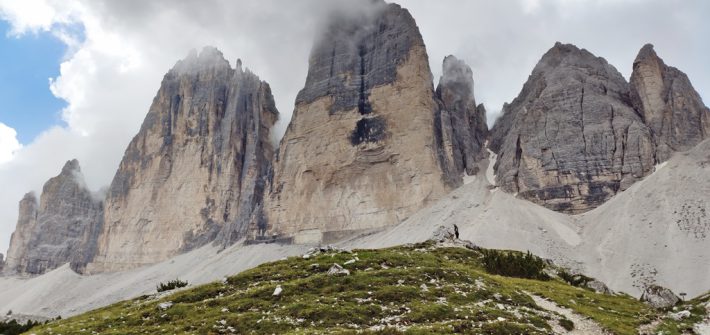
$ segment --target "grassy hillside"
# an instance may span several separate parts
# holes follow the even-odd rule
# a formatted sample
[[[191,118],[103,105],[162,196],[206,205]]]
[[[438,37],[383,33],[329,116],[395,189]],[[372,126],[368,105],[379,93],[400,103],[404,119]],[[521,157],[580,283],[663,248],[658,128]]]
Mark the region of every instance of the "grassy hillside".
[[[490,274],[484,265],[484,251],[455,247],[444,247],[427,243],[379,250],[331,251],[307,257],[297,257],[266,264],[218,282],[175,292],[144,296],[32,329],[31,334],[310,334],[436,334],[459,333],[482,334],[545,334],[580,326],[568,318],[536,304],[532,296],[544,298],[616,334],[636,334],[638,327],[655,319],[657,313],[631,297],[624,295],[600,295],[586,289],[571,286],[558,279],[524,279]],[[334,263],[340,264],[349,274],[332,275],[327,272]],[[278,285],[283,289],[279,296],[272,295]]]

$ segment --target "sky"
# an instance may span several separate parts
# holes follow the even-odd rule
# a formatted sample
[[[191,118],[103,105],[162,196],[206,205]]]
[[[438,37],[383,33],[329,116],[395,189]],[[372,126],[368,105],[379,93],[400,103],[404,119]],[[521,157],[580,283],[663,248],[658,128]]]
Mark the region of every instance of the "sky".
[[[310,48],[329,13],[336,9],[355,10],[366,0],[192,0],[122,0],[0,0],[0,186],[0,253],[6,250],[17,219],[18,202],[27,191],[39,192],[47,179],[59,173],[65,161],[78,158],[89,188],[96,190],[109,184],[130,139],[136,134],[165,73],[191,50],[210,45],[219,48],[234,66],[237,59],[270,84],[281,115],[274,137],[278,138],[287,126],[297,93],[305,82]],[[442,59],[451,53],[470,64],[474,74],[476,100],[487,106],[489,123],[498,115],[503,104],[515,97],[542,54],[558,41],[575,44],[605,58],[628,79],[636,52],[646,43],[653,43],[657,52],[669,65],[676,66],[687,74],[705,101],[710,100],[710,41],[709,0],[394,0],[410,11],[416,20],[425,41],[434,78],[440,77]]]

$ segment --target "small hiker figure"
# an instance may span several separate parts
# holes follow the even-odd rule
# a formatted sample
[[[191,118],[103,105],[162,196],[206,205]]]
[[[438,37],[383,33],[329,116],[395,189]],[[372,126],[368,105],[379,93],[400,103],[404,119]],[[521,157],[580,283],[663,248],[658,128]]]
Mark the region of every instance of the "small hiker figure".
[[[455,236],[458,241],[459,238],[459,231],[458,226],[454,224]]]

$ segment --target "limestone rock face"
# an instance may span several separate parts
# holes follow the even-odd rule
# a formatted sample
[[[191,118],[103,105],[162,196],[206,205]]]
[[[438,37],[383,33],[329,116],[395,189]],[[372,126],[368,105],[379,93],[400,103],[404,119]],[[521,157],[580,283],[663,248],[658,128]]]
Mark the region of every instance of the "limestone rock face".
[[[618,71],[604,60],[572,45],[556,43],[540,60],[517,98],[510,104],[504,106],[503,114],[491,131],[491,149],[499,155],[495,167],[497,184],[505,190],[555,210],[570,213],[584,212],[599,205],[653,170],[655,149],[650,130],[630,105],[628,84]]]
[[[641,113],[646,124],[651,128],[657,148],[656,158],[659,163],[668,159],[673,152],[688,150],[710,135],[710,110],[703,103],[699,95],[693,87],[685,73],[673,67],[667,66],[654,50],[652,44],[647,44],[640,51],[633,65],[633,72],[631,78],[631,100],[635,108]]]
[[[195,53],[178,63],[166,75],[139,132],[130,143],[109,189],[106,200],[105,226],[98,240],[98,253],[88,272],[115,271],[157,262],[215,240],[228,244],[244,236],[249,223],[262,218],[261,208],[264,187],[274,149],[269,140],[269,133],[278,116],[269,85],[247,70],[243,71],[239,60],[236,69],[232,68],[219,51],[213,48],[205,48],[199,55]]]
[[[444,59],[442,75],[435,93],[442,104],[439,115],[441,122],[440,130],[443,141],[443,148],[447,158],[446,162],[452,162],[451,172],[460,174],[465,171],[469,176],[477,172],[477,162],[485,158],[485,144],[488,134],[488,130],[486,122],[486,111],[482,104],[477,107],[474,96],[474,83],[471,69],[462,61],[453,56],[448,56]]]
[[[269,198],[267,202],[268,224],[254,228],[254,237],[258,239],[275,235],[290,238],[294,243],[329,242],[349,233],[396,224],[430,202],[439,198],[461,182],[461,175],[449,175],[442,167],[444,158],[441,136],[437,136],[439,102],[436,98],[424,43],[417,27],[409,12],[397,5],[374,1],[368,14],[358,16],[344,15],[336,16],[312,49],[306,85],[298,95],[292,120],[280,145]]]
[[[8,251],[7,258],[5,262],[5,272],[10,273],[17,273],[22,267],[25,261],[29,242],[36,225],[37,219],[38,200],[34,192],[28,192],[19,203],[19,208],[18,219],[15,230],[12,234]]]
[[[30,192],[21,200],[17,228],[12,237],[8,255],[7,272],[25,274],[41,274],[67,263],[76,271],[81,272],[94,254],[96,237],[102,225],[103,205],[85,186],[78,161],[72,160],[66,163],[60,174],[45,183],[38,207],[36,197]]]
[[[5,265],[4,255],[1,252],[0,255],[0,272],[1,274],[3,270]]]

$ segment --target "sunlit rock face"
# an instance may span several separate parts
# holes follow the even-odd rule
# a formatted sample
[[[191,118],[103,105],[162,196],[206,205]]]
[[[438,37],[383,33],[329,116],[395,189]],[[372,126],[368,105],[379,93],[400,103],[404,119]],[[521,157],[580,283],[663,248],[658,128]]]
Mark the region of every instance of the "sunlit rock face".
[[[652,44],[647,44],[639,52],[633,64],[633,72],[631,78],[631,100],[633,105],[641,114],[646,124],[650,127],[657,147],[656,158],[659,163],[667,160],[675,151],[684,151],[692,148],[710,135],[710,111],[704,104],[690,82],[686,74],[673,67],[667,66],[654,50]]]
[[[66,163],[59,175],[48,180],[44,185],[39,202],[33,193],[29,193],[20,201],[17,227],[12,236],[5,273],[38,275],[67,263],[76,271],[81,272],[97,251],[95,242],[103,221],[103,206],[101,200],[86,188],[78,160],[71,160]]]
[[[139,132],[129,145],[107,194],[105,224],[98,240],[98,253],[94,261],[88,268],[89,272],[115,271],[157,262],[216,240],[226,245],[244,237],[249,223],[263,218],[261,206],[264,188],[274,150],[269,140],[269,133],[278,116],[269,85],[248,70],[242,70],[240,60],[234,69],[215,48],[205,48],[199,55],[195,53],[178,63],[166,75]]]
[[[603,59],[573,45],[558,43],[541,58],[517,98],[505,106],[501,117],[491,130],[491,149],[498,154],[496,167],[497,184],[507,191],[555,210],[570,213],[579,213],[597,207],[617,193],[653,171],[655,147],[650,129],[630,104],[629,85],[617,70]]]
[[[424,43],[414,20],[407,10],[397,5],[374,0],[370,9],[358,14],[336,14],[311,51],[308,74],[305,86],[298,95],[292,119],[279,148],[270,195],[265,204],[268,219],[265,225],[253,227],[253,239],[282,237],[297,243],[328,242],[353,233],[396,224],[427,204],[439,198],[461,183],[461,174],[448,168],[439,115],[441,104],[435,93]]]

